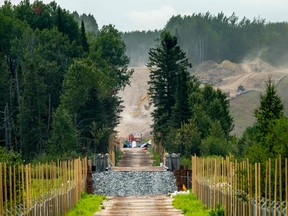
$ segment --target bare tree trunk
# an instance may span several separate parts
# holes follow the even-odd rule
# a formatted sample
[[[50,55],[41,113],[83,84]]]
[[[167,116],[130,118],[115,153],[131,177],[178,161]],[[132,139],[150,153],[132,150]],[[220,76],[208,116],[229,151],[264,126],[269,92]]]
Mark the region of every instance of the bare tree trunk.
[[[5,133],[5,142],[6,152],[8,153],[10,149],[11,151],[12,146],[11,141],[11,131],[10,116],[8,103],[7,101],[4,109],[4,117]]]
[[[47,129],[47,133],[48,133],[50,129],[51,117],[51,95],[49,92],[48,97],[48,118]]]

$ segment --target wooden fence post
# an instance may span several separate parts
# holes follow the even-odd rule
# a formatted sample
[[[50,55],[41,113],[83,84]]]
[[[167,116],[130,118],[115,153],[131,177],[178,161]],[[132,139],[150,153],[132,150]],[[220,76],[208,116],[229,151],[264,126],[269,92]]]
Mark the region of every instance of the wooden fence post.
[[[279,190],[280,188],[279,192],[280,200],[279,199],[280,203],[280,211],[282,215],[282,166],[281,155],[279,155]],[[287,203],[286,204],[287,206]]]
[[[285,183],[286,197],[286,215],[288,215],[288,165],[287,158],[285,158]]]
[[[276,204],[277,200],[277,166],[278,168],[277,158],[275,161],[275,176],[274,181],[275,179],[274,184],[274,215],[276,215],[276,211],[277,203]]]

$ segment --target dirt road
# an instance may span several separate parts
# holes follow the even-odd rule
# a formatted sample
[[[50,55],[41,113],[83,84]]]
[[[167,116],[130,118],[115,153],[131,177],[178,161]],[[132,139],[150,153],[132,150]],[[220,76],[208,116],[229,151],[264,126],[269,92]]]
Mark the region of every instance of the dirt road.
[[[96,213],[95,216],[125,216],[123,215],[132,216],[178,216],[183,215],[181,211],[173,208],[172,203],[172,197],[165,195],[148,195],[144,196],[112,197],[108,197],[108,200],[103,203],[104,209],[100,212]],[[113,167],[113,171],[138,172],[146,172],[161,171],[165,171],[165,168],[157,166],[153,167],[152,162],[151,154],[147,151],[140,148],[127,148],[123,149],[123,153],[124,152],[122,160],[119,163],[119,167]]]
[[[123,156],[117,167],[113,167],[112,170],[117,171],[165,171],[167,170],[163,167],[156,166],[152,166],[153,162],[150,152],[141,148],[124,148],[122,150],[123,152]]]
[[[183,216],[180,210],[174,209],[172,205],[172,198],[164,195],[160,196],[152,196],[130,197],[112,197],[108,198],[108,200],[103,203],[105,207],[103,211],[96,213],[95,216],[122,216],[126,215],[133,216]]]

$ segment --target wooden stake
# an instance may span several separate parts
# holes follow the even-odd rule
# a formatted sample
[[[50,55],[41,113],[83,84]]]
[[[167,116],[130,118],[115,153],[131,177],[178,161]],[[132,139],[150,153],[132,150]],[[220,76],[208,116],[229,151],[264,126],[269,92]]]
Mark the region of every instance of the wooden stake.
[[[214,195],[213,202],[214,200],[213,207],[215,210],[216,208],[216,183],[217,169],[217,159],[215,159],[214,162]]]
[[[265,214],[264,216],[268,215],[267,214],[267,207],[268,197],[267,199],[268,193],[268,172],[269,166],[268,168],[269,164],[267,160],[266,162],[266,166],[265,179]]]
[[[4,191],[5,205],[5,211],[6,215],[8,213],[7,210],[8,206],[7,205],[8,201],[7,198],[8,200],[7,193],[7,176],[6,163],[4,163],[4,180],[3,178],[4,182]]]
[[[280,211],[282,215],[282,204],[283,206],[282,201],[282,164],[281,155],[279,155],[279,185],[280,191],[279,189],[280,203]]]
[[[257,171],[258,171],[257,167],[257,163],[255,163],[255,199],[256,203],[255,201],[256,207],[255,206],[256,212],[256,216],[260,215],[258,213],[258,175]]]
[[[285,182],[286,197],[286,215],[288,215],[288,162],[286,157],[285,160],[285,180],[286,184]]]
[[[2,173],[2,163],[0,163],[0,195],[1,193],[0,200],[0,212],[3,212],[3,191],[2,176],[3,178]]]
[[[12,205],[13,205],[12,201],[13,199],[12,194],[13,196],[12,187],[12,168],[13,167],[9,166],[9,194],[10,196],[9,197],[10,201],[9,199],[10,203],[10,210],[12,210]]]
[[[261,173],[261,165],[262,164],[258,163],[258,187],[259,201],[259,215],[261,215],[261,196],[262,198],[261,193],[261,175],[260,177]]]
[[[269,188],[269,204],[268,208],[269,212],[269,216],[271,216],[271,206],[272,196],[271,181],[271,160],[270,157],[268,161],[269,165],[269,179],[268,177],[269,184],[268,182]]]
[[[276,206],[277,198],[277,167],[278,169],[277,158],[275,161],[275,174],[274,189],[274,215],[276,215],[276,210],[277,204]]]

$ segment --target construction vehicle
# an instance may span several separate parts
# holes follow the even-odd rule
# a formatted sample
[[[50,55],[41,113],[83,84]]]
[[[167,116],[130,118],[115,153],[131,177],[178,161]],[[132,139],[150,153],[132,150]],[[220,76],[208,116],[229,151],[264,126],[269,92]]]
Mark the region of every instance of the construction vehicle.
[[[148,111],[149,111],[150,107],[150,98],[148,93],[143,93],[145,94],[142,94],[138,101],[136,105],[132,107],[132,111],[131,109],[130,114],[134,117],[141,117],[143,115],[142,108],[144,107],[144,109]],[[144,104],[144,106],[142,105]],[[144,103],[145,102],[145,105]]]

